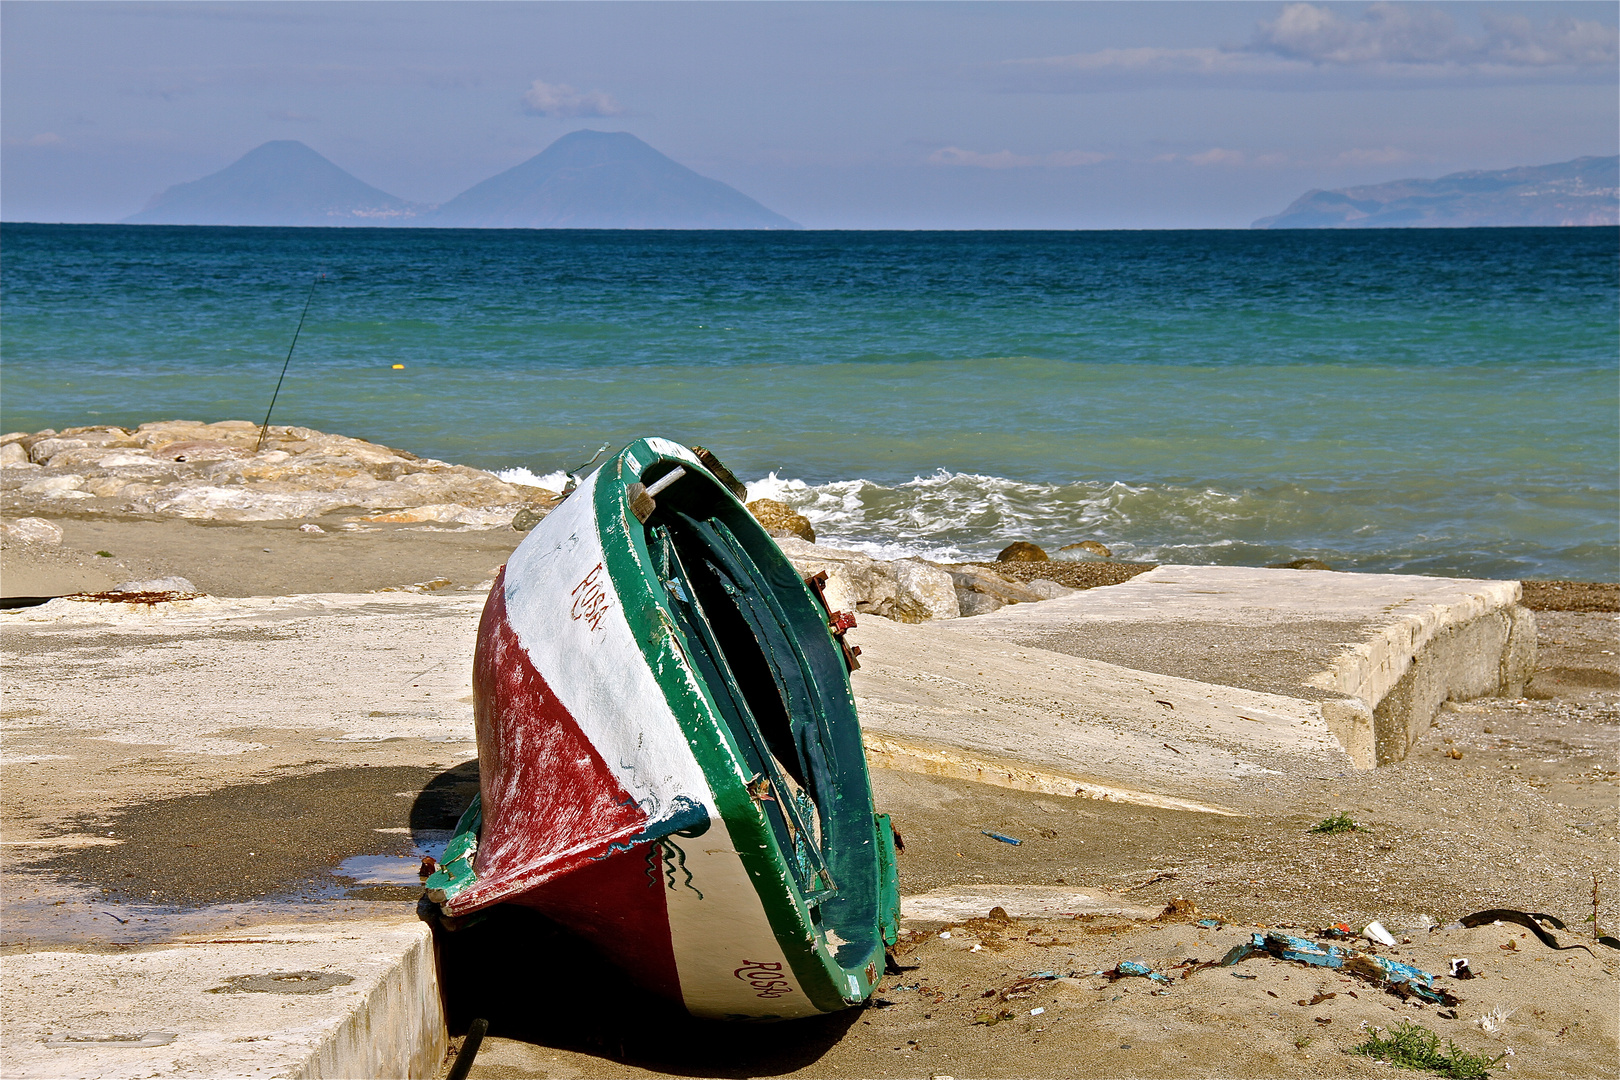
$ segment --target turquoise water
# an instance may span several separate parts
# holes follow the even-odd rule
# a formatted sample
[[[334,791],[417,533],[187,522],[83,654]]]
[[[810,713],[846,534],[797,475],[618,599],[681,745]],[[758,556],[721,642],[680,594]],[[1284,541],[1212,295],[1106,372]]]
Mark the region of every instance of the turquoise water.
[[[1339,568],[1453,574],[1614,579],[1620,571],[1620,233],[1599,229],[1050,233],[736,233],[283,229],[6,225],[0,233],[0,425],[9,430],[174,418],[261,420],[314,275],[322,273],[274,418],[483,467],[549,474],[644,433],[709,445],[756,489],[802,506],[824,539],[892,554],[985,555],[1020,537],[1051,546],[1095,537],[1124,557],[1251,565],[1312,554]]]

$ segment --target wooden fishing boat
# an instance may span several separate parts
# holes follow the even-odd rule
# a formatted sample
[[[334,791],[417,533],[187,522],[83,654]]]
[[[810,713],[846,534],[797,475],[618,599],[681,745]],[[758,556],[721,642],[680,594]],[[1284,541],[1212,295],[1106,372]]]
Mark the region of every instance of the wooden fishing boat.
[[[633,443],[592,474],[526,537],[495,582],[483,615],[473,667],[481,787],[428,886],[428,897],[451,921],[498,903],[528,905],[585,937],[644,986],[679,1001],[696,1016],[777,1020],[837,1010],[864,1002],[883,973],[886,946],[894,942],[899,908],[892,829],[875,811],[847,670],[856,661],[841,635],[853,620],[832,615],[756,521],[692,450],[654,437]]]

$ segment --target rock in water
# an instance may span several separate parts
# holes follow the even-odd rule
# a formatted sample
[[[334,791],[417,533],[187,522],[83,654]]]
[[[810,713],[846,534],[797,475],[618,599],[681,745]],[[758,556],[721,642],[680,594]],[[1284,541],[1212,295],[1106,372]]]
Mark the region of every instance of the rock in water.
[[[1048,561],[1048,555],[1043,549],[1033,543],[1022,541],[1016,541],[1003,549],[998,553],[996,561],[1001,562],[1041,562]]]
[[[1065,545],[1059,549],[1060,557],[1077,558],[1084,558],[1090,556],[1102,558],[1112,558],[1112,552],[1106,545],[1094,540],[1086,540],[1075,544]]]
[[[1313,558],[1306,557],[1275,564],[1268,564],[1266,568],[1302,570],[1315,570],[1332,571],[1332,566]]]
[[[769,499],[759,499],[746,504],[747,508],[773,538],[791,534],[810,543],[815,543],[815,533],[808,519],[780,501]]]

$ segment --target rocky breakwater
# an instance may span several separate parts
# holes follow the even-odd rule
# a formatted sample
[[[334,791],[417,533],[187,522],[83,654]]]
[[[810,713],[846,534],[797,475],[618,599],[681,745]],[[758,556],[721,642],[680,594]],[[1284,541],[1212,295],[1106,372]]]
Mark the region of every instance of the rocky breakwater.
[[[427,458],[358,439],[292,426],[272,426],[258,449],[259,425],[245,421],[161,421],[130,429],[107,425],[0,435],[0,508],[8,515],[143,515],[225,521],[254,521],[318,518],[347,511],[349,527],[365,528],[365,523],[424,522],[488,528],[508,525],[519,510],[547,510],[558,497],[545,489],[512,485],[485,471]]]
[[[914,558],[885,561],[858,552],[813,544],[793,536],[778,536],[776,540],[800,574],[827,573],[825,592],[831,608],[881,616],[895,621],[911,623],[983,614],[1009,604],[1045,600],[1075,591],[1050,581],[1015,582],[982,567],[969,564],[941,564]]]

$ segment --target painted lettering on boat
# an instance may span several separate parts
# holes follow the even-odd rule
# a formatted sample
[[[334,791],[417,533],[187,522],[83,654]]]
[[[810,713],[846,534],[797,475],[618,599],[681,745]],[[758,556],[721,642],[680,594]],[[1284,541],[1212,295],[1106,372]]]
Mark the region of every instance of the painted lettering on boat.
[[[599,562],[570,592],[574,599],[570,613],[573,619],[586,621],[594,631],[599,630],[601,619],[608,605],[607,594],[601,582],[603,564]]]
[[[745,960],[745,964],[734,971],[734,976],[754,989],[758,998],[775,998],[792,993],[792,987],[782,976],[783,963],[779,961],[759,961]]]

